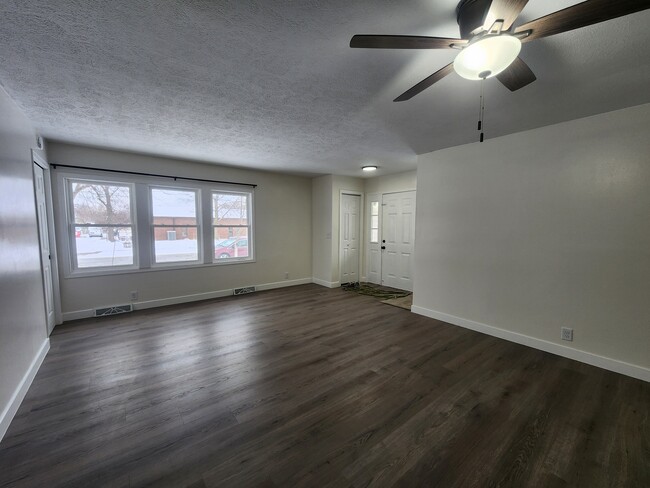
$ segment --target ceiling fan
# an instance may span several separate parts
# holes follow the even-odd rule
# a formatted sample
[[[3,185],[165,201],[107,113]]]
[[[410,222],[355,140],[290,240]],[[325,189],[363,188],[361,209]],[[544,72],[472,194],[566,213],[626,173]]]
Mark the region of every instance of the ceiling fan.
[[[351,48],[422,49],[460,49],[454,61],[423,80],[398,97],[394,101],[405,101],[420,93],[455,70],[462,77],[473,80],[482,80],[496,76],[499,81],[513,92],[537,80],[536,76],[519,55],[522,43],[580,28],[650,8],[650,0],[589,0],[550,14],[519,26],[513,27],[515,21],[529,0],[461,0],[456,9],[461,38],[456,39],[424,36],[354,35],[349,43]]]

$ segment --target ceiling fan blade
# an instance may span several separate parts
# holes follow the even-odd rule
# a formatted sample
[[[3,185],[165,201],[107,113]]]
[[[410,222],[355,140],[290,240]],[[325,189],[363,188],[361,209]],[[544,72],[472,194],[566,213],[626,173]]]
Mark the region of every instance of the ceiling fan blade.
[[[484,25],[484,30],[489,30],[497,20],[503,20],[502,30],[505,31],[509,29],[512,25],[528,2],[528,0],[493,0],[487,14]]]
[[[515,33],[531,31],[527,37],[521,39],[523,43],[535,39],[549,36],[576,29],[619,17],[650,8],[650,0],[588,0],[583,2],[529,22],[516,28]]]
[[[531,83],[536,80],[536,76],[524,61],[518,56],[513,63],[504,71],[497,75],[498,80],[511,91],[515,91]]]
[[[404,101],[410,99],[454,71],[453,63],[451,63],[444,67],[412,87],[394,100],[394,102]]]
[[[421,36],[402,36],[380,35],[354,35],[350,42],[350,48],[373,48],[396,49],[449,49],[454,45],[459,46],[467,44],[466,40],[450,38],[445,38]]]

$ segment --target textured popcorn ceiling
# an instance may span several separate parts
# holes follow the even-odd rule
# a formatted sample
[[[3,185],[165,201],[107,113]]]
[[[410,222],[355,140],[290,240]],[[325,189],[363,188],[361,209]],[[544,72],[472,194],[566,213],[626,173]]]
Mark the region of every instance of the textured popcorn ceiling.
[[[57,140],[241,166],[313,174],[329,173],[359,175],[362,164],[375,163],[386,173],[414,169],[417,154],[477,140],[478,85],[453,74],[411,101],[393,104],[392,99],[453,59],[455,51],[351,50],[347,44],[354,33],[374,33],[458,36],[454,11],[457,0],[249,0],[216,1],[200,0],[1,0],[0,5],[0,82],[44,136]],[[523,45],[522,56],[538,76],[537,82],[513,94],[493,79],[486,84],[486,136],[492,137],[638,104],[650,102],[650,10],[587,28]],[[529,0],[520,23],[579,2],[557,0]]]

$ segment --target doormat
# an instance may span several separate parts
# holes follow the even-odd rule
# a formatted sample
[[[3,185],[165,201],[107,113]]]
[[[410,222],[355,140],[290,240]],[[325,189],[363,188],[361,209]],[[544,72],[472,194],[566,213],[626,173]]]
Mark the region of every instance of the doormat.
[[[411,312],[412,300],[412,295],[410,294],[407,296],[401,297],[384,300],[380,301],[383,303],[405,309]]]
[[[348,284],[343,284],[342,288],[347,291],[352,291],[360,294],[374,297],[382,300],[386,300],[398,298],[409,297],[411,292],[369,283],[350,283]]]

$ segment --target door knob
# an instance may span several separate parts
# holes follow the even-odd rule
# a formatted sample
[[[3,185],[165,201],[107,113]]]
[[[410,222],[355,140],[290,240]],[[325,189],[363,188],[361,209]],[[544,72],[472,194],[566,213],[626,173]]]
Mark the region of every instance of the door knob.
[[[384,250],[386,249],[386,246],[381,246],[381,249]]]

